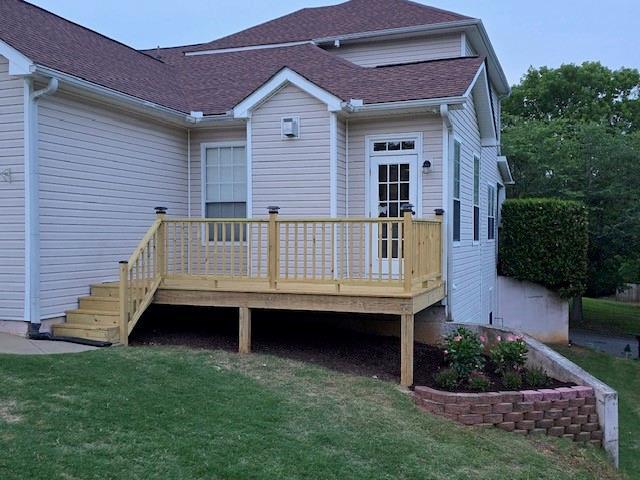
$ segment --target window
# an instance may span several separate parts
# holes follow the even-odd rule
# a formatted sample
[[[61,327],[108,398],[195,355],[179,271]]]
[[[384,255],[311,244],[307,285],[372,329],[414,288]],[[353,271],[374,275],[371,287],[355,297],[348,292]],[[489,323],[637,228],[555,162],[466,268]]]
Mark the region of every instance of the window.
[[[497,205],[496,198],[495,189],[492,185],[488,185],[488,237],[488,240],[495,240],[496,220],[496,211]]]
[[[406,140],[404,141],[393,141],[385,142],[387,141],[378,142],[374,142],[373,147],[374,152],[400,151],[415,150],[416,146],[416,142],[413,140]]]
[[[460,198],[461,158],[461,145],[457,140],[454,143],[453,175],[454,179],[453,192],[453,241],[459,242],[461,238],[461,207]]]
[[[246,218],[247,210],[247,184],[246,161],[246,148],[242,146],[226,146],[222,147],[206,148],[206,159],[205,182],[206,188],[204,193],[205,203],[205,213],[207,218]],[[232,230],[228,228],[226,240],[230,240]],[[213,240],[213,232],[210,232],[209,238]],[[234,238],[239,238],[239,230],[236,234]]]
[[[480,183],[480,160],[478,157],[474,157],[473,203],[473,240],[477,243],[480,239],[480,195],[479,191]]]

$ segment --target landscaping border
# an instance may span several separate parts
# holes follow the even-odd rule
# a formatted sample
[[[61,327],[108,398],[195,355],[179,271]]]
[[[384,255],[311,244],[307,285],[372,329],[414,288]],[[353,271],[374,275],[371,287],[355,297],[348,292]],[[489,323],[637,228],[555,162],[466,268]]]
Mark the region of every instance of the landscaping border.
[[[602,446],[607,453],[612,464],[618,469],[619,463],[618,399],[618,395],[616,391],[587,372],[566,358],[537,340],[525,334],[487,325],[481,325],[454,323],[432,323],[429,334],[434,343],[439,344],[445,336],[462,326],[486,337],[489,345],[496,343],[498,336],[505,337],[512,335],[521,335],[529,351],[527,361],[527,367],[538,367],[544,369],[548,375],[560,381],[592,388],[594,393],[596,411],[600,428],[602,432]]]

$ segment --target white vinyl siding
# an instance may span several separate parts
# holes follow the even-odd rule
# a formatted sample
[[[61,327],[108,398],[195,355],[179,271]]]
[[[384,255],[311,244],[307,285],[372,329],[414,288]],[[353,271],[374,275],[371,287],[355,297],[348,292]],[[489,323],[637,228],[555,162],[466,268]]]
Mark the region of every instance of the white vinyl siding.
[[[371,120],[350,120],[349,125],[348,184],[349,193],[348,206],[348,215],[358,217],[367,216],[369,202],[365,198],[365,182],[369,181],[368,172],[365,172],[365,161],[367,153],[365,137],[371,135],[391,135],[422,132],[423,136],[423,144],[422,159],[431,161],[432,167],[428,173],[424,173],[420,165],[418,177],[422,183],[422,212],[416,212],[419,217],[433,217],[435,209],[444,208],[442,194],[442,119],[438,116],[425,114],[408,117],[402,116]]]
[[[40,100],[39,115],[40,188],[41,216],[41,314],[44,319],[59,316],[69,309],[77,308],[77,297],[88,294],[90,284],[118,278],[118,261],[128,258],[155,219],[154,206],[166,206],[170,215],[183,216],[187,214],[187,192],[186,131],[150,122],[130,114],[114,110],[60,93]]]
[[[464,109],[451,111],[451,117],[455,133],[461,140],[462,145],[461,156],[461,242],[452,249],[453,270],[450,274],[451,292],[450,304],[455,322],[488,324],[490,312],[495,312],[496,292],[496,242],[488,241],[487,228],[479,228],[479,246],[474,246],[473,237],[474,173],[474,157],[480,151],[479,185],[495,184],[498,180],[497,151],[496,147],[481,147],[478,123],[473,99],[469,99]],[[488,207],[487,188],[483,187],[478,190],[480,212],[486,212]]]
[[[329,48],[330,52],[351,62],[366,67],[414,62],[461,57],[461,39],[460,34],[449,34],[451,35],[428,36],[409,39],[366,42],[351,45],[347,44],[337,48]]]
[[[0,177],[0,320],[24,320],[24,264],[25,242],[24,175],[24,83],[21,78],[8,76],[9,63],[0,56],[0,172],[10,172],[11,182],[6,181],[9,177]]]
[[[230,126],[193,130],[191,132],[191,215],[196,218],[200,218],[205,216],[202,205],[201,157],[201,145],[205,143],[236,143],[240,144],[246,142],[246,127],[242,125]]]
[[[254,216],[266,215],[268,205],[272,205],[281,207],[281,216],[310,217],[328,217],[330,213],[330,118],[326,105],[294,86],[288,84],[252,113],[252,126],[253,208]],[[300,119],[300,137],[296,139],[283,139],[281,135],[281,118],[297,115]]]

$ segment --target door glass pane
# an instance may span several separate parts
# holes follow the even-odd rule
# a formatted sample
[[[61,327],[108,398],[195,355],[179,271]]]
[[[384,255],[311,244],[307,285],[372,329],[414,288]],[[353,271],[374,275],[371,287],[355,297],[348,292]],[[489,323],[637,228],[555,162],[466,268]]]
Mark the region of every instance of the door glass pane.
[[[400,200],[403,202],[407,202],[410,200],[409,197],[409,183],[404,183],[400,185]]]
[[[379,187],[379,201],[384,201],[388,200],[387,195],[387,185],[385,184],[380,184]]]
[[[398,197],[399,191],[399,185],[396,183],[394,183],[389,185],[389,200],[391,201],[395,200],[399,200],[399,195]]]
[[[386,151],[387,149],[387,143],[385,142],[375,142],[374,145],[374,151],[377,152],[382,151]]]
[[[415,149],[415,141],[403,141],[402,144],[402,150],[411,150]]]
[[[400,180],[404,182],[408,182],[410,179],[410,165],[408,164],[402,164],[400,167]]]
[[[388,150],[391,151],[399,151],[401,148],[401,143],[399,142],[389,142],[388,145]]]
[[[386,165],[380,165],[379,168],[379,182],[386,182],[388,177],[387,176],[387,172],[388,166]]]
[[[399,167],[396,163],[396,165],[390,165],[389,168],[389,181],[392,182],[397,182],[398,180],[398,173]]]

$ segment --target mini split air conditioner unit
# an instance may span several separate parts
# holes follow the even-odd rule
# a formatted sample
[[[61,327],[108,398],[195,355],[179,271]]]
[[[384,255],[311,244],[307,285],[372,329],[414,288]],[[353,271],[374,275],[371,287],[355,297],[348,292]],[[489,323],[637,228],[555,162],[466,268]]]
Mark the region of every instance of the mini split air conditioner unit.
[[[282,119],[282,133],[283,137],[288,138],[299,138],[299,117],[286,117]]]

